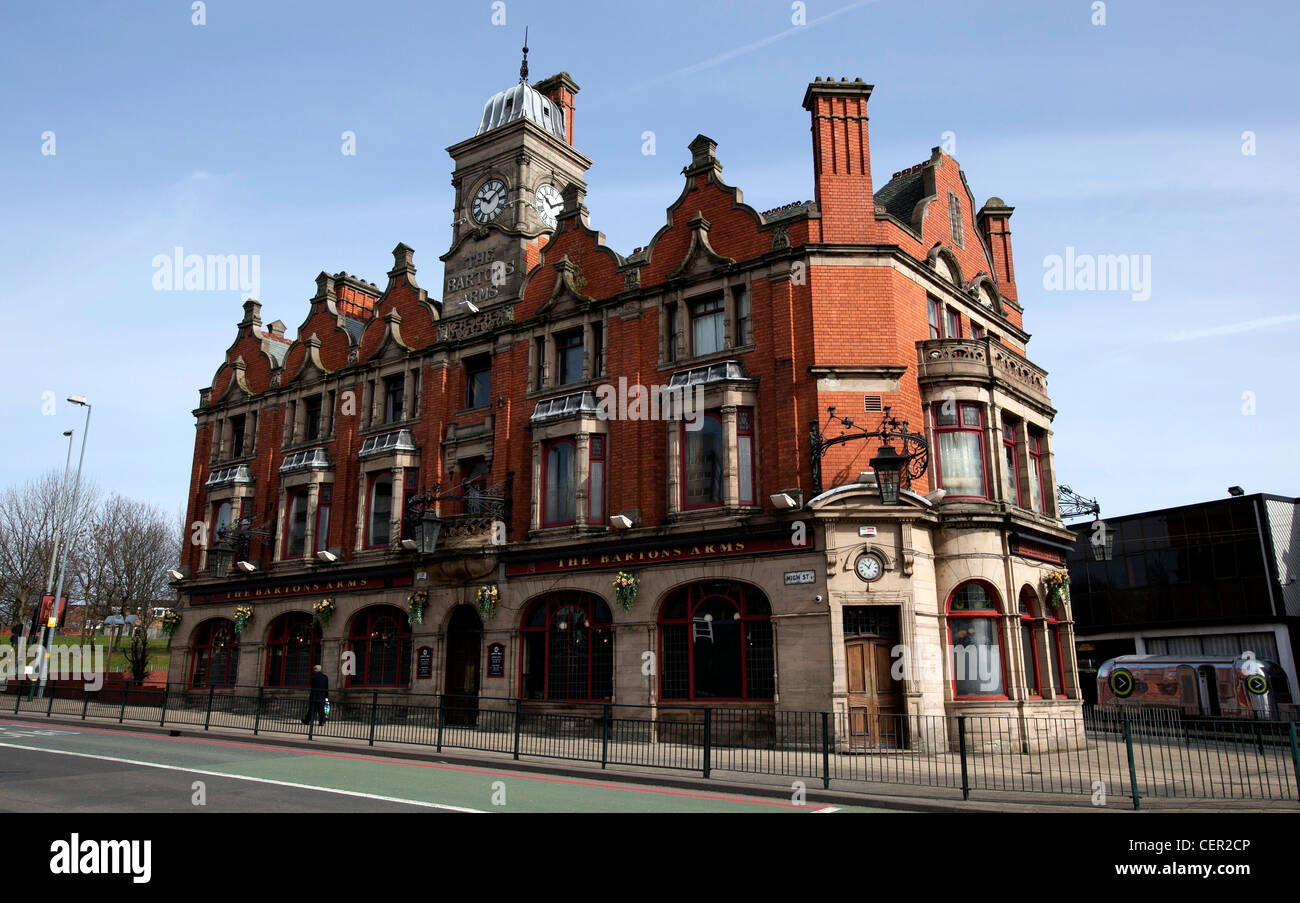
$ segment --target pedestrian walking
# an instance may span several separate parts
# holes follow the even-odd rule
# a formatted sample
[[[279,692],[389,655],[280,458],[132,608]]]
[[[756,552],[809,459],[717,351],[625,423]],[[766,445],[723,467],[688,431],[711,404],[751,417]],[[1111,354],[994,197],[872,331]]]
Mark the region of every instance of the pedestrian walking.
[[[325,709],[329,684],[327,676],[323,673],[321,665],[315,665],[310,680],[310,688],[309,705],[306,716],[302,720],[302,724],[309,724],[313,717],[317,715],[319,724],[323,726],[325,722]]]

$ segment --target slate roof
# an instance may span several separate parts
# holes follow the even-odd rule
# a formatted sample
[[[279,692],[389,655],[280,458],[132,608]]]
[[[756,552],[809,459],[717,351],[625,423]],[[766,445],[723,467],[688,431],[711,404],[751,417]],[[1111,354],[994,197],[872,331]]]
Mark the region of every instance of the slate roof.
[[[888,213],[905,223],[910,223],[913,210],[924,196],[924,185],[923,170],[918,169],[897,176],[874,194],[875,205],[884,207]]]

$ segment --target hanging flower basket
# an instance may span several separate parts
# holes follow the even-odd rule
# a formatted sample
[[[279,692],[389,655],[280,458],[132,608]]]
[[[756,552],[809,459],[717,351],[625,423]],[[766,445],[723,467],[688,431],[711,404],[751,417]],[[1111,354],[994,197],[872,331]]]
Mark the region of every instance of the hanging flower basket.
[[[180,620],[180,615],[172,610],[168,610],[163,614],[161,627],[162,631],[169,641],[172,638],[179,626]]]
[[[479,588],[477,596],[477,603],[479,612],[484,621],[489,620],[493,615],[499,600],[499,591],[495,585],[486,585]]]
[[[234,615],[234,624],[236,634],[241,634],[245,626],[253,619],[254,615],[253,608],[245,605],[236,607]]]
[[[335,610],[335,601],[331,598],[326,598],[313,604],[313,620],[323,629],[326,627]]]
[[[1042,579],[1047,591],[1047,601],[1056,613],[1063,614],[1069,601],[1069,583],[1070,579],[1068,571],[1051,571]]]
[[[425,609],[428,603],[428,590],[416,590],[407,596],[408,612],[408,619],[411,624],[423,624]]]
[[[639,578],[629,573],[620,571],[613,579],[612,584],[617,602],[627,611],[631,609],[635,601],[638,591],[640,582]]]

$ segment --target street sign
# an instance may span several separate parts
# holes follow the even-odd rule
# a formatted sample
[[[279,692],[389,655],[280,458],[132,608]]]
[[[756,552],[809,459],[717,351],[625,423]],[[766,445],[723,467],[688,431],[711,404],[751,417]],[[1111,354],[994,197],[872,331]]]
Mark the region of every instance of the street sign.
[[[802,570],[804,571],[786,572],[784,575],[784,584],[788,586],[797,585],[812,584],[816,582],[816,572],[812,570]]]

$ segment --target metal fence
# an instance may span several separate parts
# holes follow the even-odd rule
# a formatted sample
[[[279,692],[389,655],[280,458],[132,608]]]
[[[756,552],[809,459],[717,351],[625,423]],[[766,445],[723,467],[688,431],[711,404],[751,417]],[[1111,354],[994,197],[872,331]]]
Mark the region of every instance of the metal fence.
[[[1111,795],[1127,799],[1138,809],[1143,799],[1300,801],[1300,751],[1296,723],[1188,718],[1175,711],[1085,709],[1069,717],[894,715],[789,711],[731,706],[640,706],[351,690],[331,691],[331,713],[324,725],[308,720],[308,691],[250,687],[143,687],[107,682],[99,691],[65,683],[47,687],[45,698],[31,698],[27,684],[10,683],[12,712],[143,722],[347,740],[493,752],[528,757],[698,772],[708,779],[715,771],[782,776],[794,780],[853,785],[867,783],[947,789],[967,800],[973,791],[1056,794],[1084,798],[1100,806]]]

